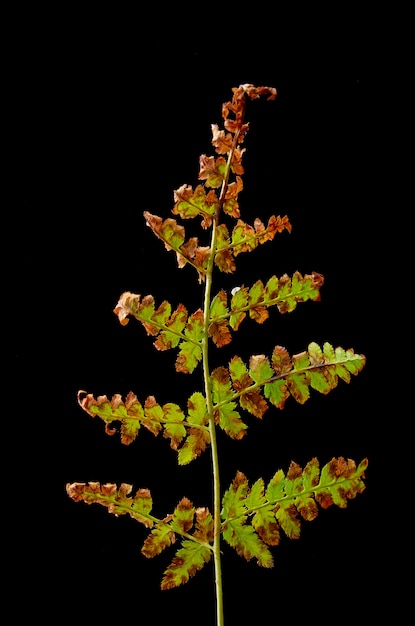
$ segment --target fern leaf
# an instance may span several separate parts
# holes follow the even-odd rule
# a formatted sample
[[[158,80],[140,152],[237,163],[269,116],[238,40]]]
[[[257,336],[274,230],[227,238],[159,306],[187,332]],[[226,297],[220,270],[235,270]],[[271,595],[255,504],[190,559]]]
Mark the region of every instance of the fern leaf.
[[[158,521],[155,526],[145,540],[141,552],[147,558],[151,558],[161,553],[166,548],[170,547],[176,540],[176,536],[170,525],[162,521]]]
[[[214,411],[215,422],[231,437],[238,440],[242,438],[246,433],[247,426],[243,421],[238,411],[235,411],[236,403],[230,402],[224,404]]]
[[[203,567],[210,559],[212,554],[210,549],[204,545],[195,542],[190,540],[183,540],[182,546],[177,552],[169,567],[165,570],[161,585],[162,590],[170,589],[184,584],[199,571],[203,568]]]
[[[199,456],[211,442],[208,427],[208,418],[205,397],[199,392],[195,392],[188,400],[188,416],[176,403],[167,403],[161,407],[151,395],[146,400],[144,406],[139,402],[136,395],[130,391],[124,402],[120,394],[115,394],[110,401],[105,395],[95,399],[92,394],[88,394],[84,391],[78,391],[78,401],[81,407],[92,417],[99,416],[105,423],[106,434],[113,435],[118,431],[113,425],[120,421],[121,443],[128,445],[135,440],[142,425],[156,437],[163,430],[163,437],[170,440],[170,447],[179,452],[178,460],[180,464],[188,463]]]
[[[270,360],[264,355],[254,355],[250,357],[249,369],[238,356],[232,358],[227,369],[223,367],[216,368],[212,373],[211,382],[216,414],[220,414],[225,404],[232,405],[237,399],[241,407],[260,419],[269,407],[267,400],[281,410],[290,394],[298,403],[303,404],[310,396],[310,388],[326,395],[337,386],[339,378],[349,383],[352,375],[357,375],[364,367],[366,360],[365,356],[357,354],[351,349],[345,350],[340,347],[334,349],[327,341],[321,349],[315,342],[308,345],[308,350],[290,357],[286,349],[280,346],[275,346]]]
[[[120,394],[115,394],[109,402],[106,395],[98,396],[96,400],[93,395],[81,390],[78,393],[78,402],[83,410],[85,411],[92,417],[98,416],[105,422],[105,432],[109,435],[115,435],[116,429],[111,427],[114,422],[121,422],[121,442],[127,445],[134,441],[145,419],[144,410],[134,393],[130,392],[124,402]],[[145,425],[153,434],[157,435],[161,428],[161,424],[155,425],[146,420]]]
[[[309,346],[307,351],[293,356],[291,362],[292,369],[289,375],[283,374],[287,381],[289,393],[300,403],[304,403],[309,397],[309,386],[322,394],[326,394],[337,386],[339,378],[349,383],[352,375],[357,375],[364,367],[366,360],[364,355],[355,354],[353,349],[345,350],[339,346],[335,349],[327,342],[323,345],[323,349],[313,341]],[[272,359],[273,366],[277,374],[280,375],[279,363],[280,363],[279,347],[275,347]]]
[[[179,465],[184,465],[189,463],[200,455],[210,443],[210,435],[207,427],[208,417],[206,402],[205,397],[199,392],[194,392],[188,401],[188,416],[187,420],[188,424],[186,439],[178,451],[178,461]]]
[[[363,477],[364,479],[364,472],[367,467],[368,463],[366,459],[362,462],[356,470],[354,461],[350,459],[346,461],[343,457],[337,458],[333,458],[331,462],[322,468],[319,489],[315,491],[318,502],[322,508],[326,508],[334,504],[341,508],[345,508],[349,499],[353,498],[364,490]]]
[[[157,519],[150,515],[152,508],[152,499],[149,489],[138,489],[134,497],[130,497],[132,490],[132,486],[123,482],[119,488],[114,484],[106,484],[102,485],[97,482],[82,483],[76,482],[66,486],[66,490],[69,496],[76,502],[83,501],[88,504],[98,503],[106,507],[110,513],[117,515],[128,514],[134,519],[138,521],[148,528],[152,528]]]
[[[339,347],[334,349],[329,343],[325,343],[322,350],[316,343],[311,343],[306,351],[290,357],[286,349],[279,346],[275,347],[270,361],[265,355],[251,355],[248,367],[239,356],[234,356],[229,363],[228,368],[220,367],[213,370],[210,377],[215,421],[231,438],[240,439],[246,434],[247,427],[237,409],[237,400],[241,407],[256,417],[261,419],[269,407],[268,401],[281,410],[290,394],[297,402],[303,404],[310,396],[310,389],[314,389],[320,393],[326,394],[337,386],[339,378],[349,383],[352,374],[357,375],[363,368],[366,361],[365,356],[354,353],[353,349],[345,350]]]
[[[206,229],[211,225],[213,217],[218,207],[219,202],[216,193],[211,190],[207,195],[203,185],[198,185],[195,190],[189,185],[184,184],[178,189],[174,191],[174,197],[175,203],[171,213],[178,215],[183,219],[193,218],[199,215],[203,216],[202,227]]]
[[[255,530],[253,526],[246,524],[247,518],[245,502],[248,494],[248,482],[244,474],[238,472],[230,488],[225,492],[222,502],[222,517],[226,519],[222,527],[223,539],[236,550],[238,554],[248,560],[255,558],[260,566],[267,567],[272,567],[273,563],[273,558],[270,551]]]
[[[204,332],[204,316],[203,311],[199,310],[190,316],[184,332],[185,340],[180,343],[180,347],[179,354],[176,361],[176,371],[186,373],[192,373],[202,357],[202,349],[201,345],[203,340]]]
[[[243,252],[251,252],[259,245],[273,240],[277,233],[281,233],[285,230],[291,233],[292,227],[287,216],[282,217],[273,215],[269,218],[267,228],[260,219],[256,218],[253,226],[247,224],[239,219],[232,232],[231,241],[230,246],[235,256]]]
[[[299,272],[295,272],[291,278],[285,274],[279,279],[274,275],[267,282],[265,286],[260,280],[250,287],[241,286],[232,294],[229,307],[227,293],[222,289],[212,300],[210,311],[210,324],[209,333],[216,345],[220,347],[229,344],[232,338],[228,327],[236,331],[247,314],[258,323],[262,323],[268,319],[269,315],[268,309],[273,306],[277,307],[280,313],[292,312],[298,304],[311,300],[316,301],[320,300],[320,289],[324,282],[324,276],[315,272],[302,276]]]
[[[183,444],[178,451],[178,461],[179,465],[186,465],[199,456],[204,452],[206,448],[210,443],[210,436],[208,430],[202,430],[195,428],[189,428],[187,436]]]
[[[199,180],[204,180],[207,187],[216,188],[221,187],[226,176],[227,170],[227,162],[225,158],[221,156],[216,159],[204,154],[200,156],[199,162],[200,166],[199,173]]]
[[[219,224],[216,233],[216,248],[214,261],[219,270],[225,273],[232,273],[236,271],[236,266],[233,254],[231,248],[228,227],[224,224]]]
[[[187,532],[191,529],[193,525],[193,521],[195,513],[195,509],[191,501],[187,498],[183,498],[176,507],[174,511],[173,518],[172,526],[181,531]]]
[[[238,330],[241,323],[246,317],[246,312],[248,308],[248,288],[243,286],[237,290],[232,294],[230,315],[229,316],[229,323],[231,327],[234,331]]]
[[[243,556],[248,561],[255,557],[259,566],[270,568],[273,566],[273,558],[271,553],[264,542],[259,536],[251,525],[246,525],[244,516],[233,520],[228,522],[224,525],[223,534],[225,541],[234,548],[239,556]]]
[[[291,279],[286,273],[277,281],[274,276],[266,283],[266,301],[275,302],[280,313],[290,312],[294,310],[298,304],[309,300],[316,301],[320,301],[320,290],[324,283],[324,276],[316,272],[302,276],[299,271],[295,271]]]
[[[130,314],[142,323],[148,335],[157,336],[154,345],[158,350],[163,351],[178,347],[179,353],[176,363],[176,372],[191,373],[200,361],[202,354],[201,344],[203,339],[204,317],[203,312],[199,309],[189,317],[186,308],[181,304],[172,312],[170,303],[165,301],[156,309],[153,296],[148,295],[141,299],[141,295],[125,291],[121,296],[114,311],[122,325],[127,325]]]
[[[241,439],[246,433],[247,426],[242,420],[239,413],[235,411],[236,403],[233,401],[228,401],[233,395],[231,383],[229,375],[225,367],[219,367],[214,370],[211,375],[212,397],[215,404],[214,411],[215,422],[231,437],[235,439]]]
[[[208,331],[208,333],[217,347],[221,347],[230,343],[232,339],[227,318],[230,315],[227,307],[227,293],[222,289],[212,300],[210,308],[210,321]]]
[[[230,132],[226,134],[224,130],[220,130],[218,124],[211,124],[212,138],[212,144],[215,148],[216,152],[221,155],[224,154],[228,154],[232,150],[233,144],[233,138]],[[241,171],[237,173],[244,173]]]
[[[196,509],[188,498],[183,498],[176,507],[172,515],[157,523],[144,542],[142,553],[149,558],[161,553],[161,551],[175,543],[176,539],[176,533],[184,536],[182,543],[169,567],[165,570],[161,585],[161,589],[168,589],[185,583],[210,560],[212,551],[213,533],[213,519],[208,509],[204,507]],[[195,523],[196,529],[192,535],[188,534]]]
[[[366,458],[357,466],[353,460],[340,457],[333,459],[320,470],[318,461],[315,457],[303,469],[293,461],[286,475],[279,469],[265,488],[263,479],[258,479],[250,488],[246,476],[241,472],[237,472],[235,479],[223,495],[221,516],[223,537],[228,544],[235,548],[238,554],[248,560],[255,556],[260,566],[272,567],[272,555],[266,546],[277,546],[280,541],[280,530],[284,531],[288,538],[299,539],[301,530],[301,520],[310,521],[316,518],[319,504],[323,510],[334,504],[342,508],[347,507],[347,502],[365,490],[364,480],[368,462]]]
[[[101,484],[96,482],[82,483],[75,482],[66,486],[66,490],[69,496],[76,502],[82,501],[88,504],[96,503],[106,507],[111,514],[118,515],[127,514],[151,530],[145,540],[141,550],[142,554],[148,558],[152,558],[175,543],[177,534],[184,536],[182,547],[178,550],[174,559],[165,572],[161,585],[163,589],[168,589],[185,583],[210,560],[212,552],[213,532],[213,520],[209,510],[205,507],[195,508],[189,498],[183,498],[175,508],[174,512],[162,520],[151,515],[152,505],[152,499],[149,489],[139,489],[132,498],[132,485],[122,483],[118,489],[116,484]],[[195,522],[195,529],[193,535],[188,534]]]
[[[195,509],[189,498],[183,498],[175,508],[174,513],[169,515],[164,519],[156,522],[151,532],[145,540],[141,551],[147,558],[151,558],[161,553],[166,548],[175,543],[176,539],[176,533],[183,534],[187,537],[188,532],[192,527],[195,513]]]
[[[129,321],[128,316],[132,316],[142,323],[146,330],[148,335],[157,336],[160,332],[164,333],[164,339],[157,348],[161,350],[177,345],[180,340],[183,336],[182,331],[186,324],[188,314],[186,308],[180,304],[171,317],[171,305],[166,301],[162,302],[160,306],[156,309],[153,296],[148,295],[141,299],[141,294],[134,294],[130,292],[124,292],[120,297],[114,311],[122,325],[126,325]]]
[[[172,448],[176,450],[183,439],[186,435],[187,431],[182,422],[184,421],[184,413],[178,405],[173,403],[167,403],[162,407],[163,415],[163,420],[166,420],[163,424],[163,437],[170,439],[170,444]]]
[[[157,237],[163,241],[166,249],[175,251],[179,269],[183,267],[188,263],[197,270],[199,283],[204,280],[207,270],[207,265],[210,254],[210,246],[204,247],[198,245],[198,239],[195,237],[185,241],[185,231],[184,227],[178,224],[177,221],[171,218],[163,219],[146,211],[145,210],[144,215],[146,223]]]
[[[292,227],[287,216],[282,217],[273,215],[269,219],[266,227],[258,217],[254,222],[254,226],[248,225],[239,218],[230,235],[226,225],[222,223],[218,226],[214,261],[219,270],[226,273],[232,273],[236,270],[235,257],[242,252],[251,252],[259,245],[273,240],[275,236],[285,230],[291,233]]]
[[[275,374],[270,364],[268,359],[263,355],[254,355],[250,357],[249,366],[249,373],[250,377],[254,380],[257,385],[262,385],[271,378]]]

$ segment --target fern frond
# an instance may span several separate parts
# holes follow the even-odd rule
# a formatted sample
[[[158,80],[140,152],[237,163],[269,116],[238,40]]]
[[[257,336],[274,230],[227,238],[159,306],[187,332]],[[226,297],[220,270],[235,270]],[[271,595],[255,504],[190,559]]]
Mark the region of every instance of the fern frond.
[[[205,229],[211,226],[213,217],[218,208],[219,200],[215,192],[211,190],[207,195],[202,185],[198,185],[195,190],[189,185],[184,184],[178,189],[174,191],[174,196],[175,204],[172,210],[173,214],[178,215],[183,219],[193,218],[199,215],[203,218],[201,226]]]
[[[256,558],[258,564],[264,567],[272,567],[273,563],[273,558],[270,551],[252,525],[246,523],[248,519],[248,510],[245,504],[248,494],[248,482],[245,476],[239,471],[231,486],[224,494],[222,501],[222,505],[221,518],[224,520],[221,528],[224,540],[230,545],[236,549],[237,553],[248,561],[252,558]]]
[[[228,296],[225,290],[220,290],[212,300],[210,310],[210,321],[209,332],[215,344],[220,347],[229,343],[232,339],[229,327],[236,332],[248,313],[250,318],[261,324],[269,317],[268,309],[273,306],[277,307],[280,313],[292,312],[298,304],[309,300],[320,301],[320,289],[324,283],[324,276],[315,272],[302,276],[297,270],[291,278],[285,273],[279,280],[275,275],[270,278],[265,285],[260,279],[250,287],[242,286],[234,291],[230,299],[230,307],[228,303]]]
[[[161,585],[162,590],[170,589],[186,583],[192,577],[211,559],[212,552],[210,548],[190,540],[183,540],[182,546],[177,552],[169,567],[165,570]]]
[[[178,224],[177,221],[171,218],[164,219],[145,211],[144,216],[146,220],[146,225],[150,227],[154,234],[163,241],[166,249],[175,251],[179,269],[182,268],[188,263],[197,270],[199,283],[203,282],[207,271],[207,265],[210,254],[210,247],[199,246],[198,237],[193,237],[185,241],[185,231],[184,227]]]
[[[232,273],[236,270],[235,257],[242,252],[251,252],[259,245],[273,240],[275,236],[285,230],[291,233],[292,227],[287,216],[282,217],[273,215],[269,219],[266,227],[259,218],[255,219],[254,226],[248,225],[239,218],[230,235],[228,228],[224,222],[218,226],[217,231],[216,247],[214,261],[219,270],[226,273]]]
[[[77,482],[66,485],[66,490],[69,496],[76,502],[83,501],[88,504],[96,503],[106,507],[109,513],[117,515],[129,514],[132,518],[141,523],[148,528],[152,528],[158,519],[152,516],[151,512],[153,504],[151,494],[148,489],[141,489],[137,490],[135,495],[131,498],[132,489],[132,485],[126,483],[122,483],[119,488],[114,484],[107,483],[102,485],[98,482],[94,482],[84,483]]]
[[[318,504],[324,509],[334,504],[342,508],[346,508],[348,500],[353,499],[365,490],[364,479],[368,461],[364,458],[357,467],[355,461],[340,457],[333,459],[320,470],[318,460],[314,458],[308,462],[304,470],[296,463],[292,461],[286,476],[281,469],[277,471],[266,487],[261,477],[249,488],[248,480],[242,472],[237,472],[235,479],[223,496],[221,516],[223,537],[237,552],[247,560],[255,558],[260,566],[272,568],[273,562],[269,547],[279,545],[281,529],[289,538],[298,539],[301,531],[301,519],[309,522],[318,516]]]
[[[190,537],[182,541],[182,546],[176,553],[176,555],[164,573],[161,585],[161,589],[169,589],[185,583],[210,560],[213,551],[214,525],[212,516],[208,508],[204,507],[193,509],[194,513],[195,530]],[[175,522],[173,515],[172,526]],[[175,512],[177,517],[178,506]],[[187,518],[189,525],[191,519]],[[191,526],[186,529],[186,537],[187,531]]]
[[[141,294],[134,294],[130,292],[123,292],[114,310],[122,325],[127,325],[130,315],[142,323],[148,335],[155,336],[154,346],[161,351],[178,347],[179,351],[175,366],[176,371],[183,373],[192,373],[202,358],[202,344],[204,328],[204,318],[203,311],[199,309],[189,316],[186,308],[181,303],[173,312],[170,302],[164,301],[156,308],[154,299],[152,295],[148,295],[141,299]]]
[[[178,452],[178,462],[182,465],[186,464],[198,457],[206,448],[210,441],[206,403],[204,396],[199,392],[194,392],[187,401],[188,411],[187,416],[177,404],[167,403],[162,406],[158,404],[153,396],[148,396],[143,406],[133,392],[129,392],[124,402],[120,394],[115,394],[110,401],[105,395],[94,398],[93,394],[88,394],[84,391],[78,391],[78,401],[81,407],[92,417],[99,416],[105,423],[105,430],[107,434],[114,435],[118,430],[112,426],[118,421],[121,425],[120,430],[122,443],[128,445],[135,440],[142,425],[156,437],[163,430],[163,437],[170,439],[170,447]]]
[[[119,488],[114,484],[101,484],[97,482],[82,483],[76,482],[66,486],[67,493],[76,502],[83,501],[88,504],[99,504],[107,508],[109,513],[116,515],[128,514],[134,519],[151,530],[144,542],[141,552],[146,558],[151,558],[159,554],[165,549],[176,543],[176,535],[183,536],[182,545],[172,562],[165,572],[161,585],[162,589],[168,589],[185,583],[210,560],[213,548],[213,520],[209,510],[205,507],[195,508],[189,498],[183,498],[175,508],[174,512],[162,520],[150,514],[153,504],[151,494],[148,489],[139,489],[132,498],[132,485],[122,483]],[[195,529],[191,535],[190,532],[195,525]]]
[[[219,367],[212,371],[211,382],[215,421],[232,437],[240,440],[246,432],[246,426],[235,409],[237,400],[241,407],[256,417],[261,418],[269,407],[267,400],[279,409],[283,408],[287,399],[291,395],[298,403],[303,404],[310,396],[310,388],[326,395],[337,386],[339,378],[349,384],[352,375],[357,375],[364,367],[366,360],[364,355],[356,354],[353,349],[345,350],[341,347],[333,348],[327,341],[322,348],[314,342],[309,344],[308,350],[290,357],[286,349],[280,346],[275,347],[270,361],[265,355],[252,355],[248,367],[239,356],[233,357],[229,363],[229,368]]]

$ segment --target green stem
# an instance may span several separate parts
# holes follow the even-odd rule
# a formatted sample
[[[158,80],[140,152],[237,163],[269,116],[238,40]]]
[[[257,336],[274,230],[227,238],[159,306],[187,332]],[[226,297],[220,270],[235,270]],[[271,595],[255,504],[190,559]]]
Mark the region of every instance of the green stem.
[[[209,259],[205,279],[204,306],[204,336],[202,349],[203,357],[203,370],[205,393],[209,419],[213,481],[213,503],[214,537],[213,547],[215,578],[216,606],[216,626],[224,626],[223,597],[220,540],[221,542],[221,498],[219,462],[213,404],[211,389],[209,362],[209,334],[211,295],[213,276],[214,261],[216,249],[217,227],[228,187],[229,176],[234,152],[237,145],[240,132],[240,127],[235,132],[231,149],[228,156],[227,166],[222,185],[217,210],[213,220]]]
[[[219,463],[213,405],[211,391],[208,351],[210,305],[216,234],[217,221],[213,219],[211,247],[211,255],[209,261],[205,287],[204,302],[204,339],[202,348],[203,356],[203,370],[205,393],[209,418],[209,423],[213,480],[213,504],[214,536],[213,551],[214,559],[217,626],[224,626],[223,599],[221,561],[220,541],[221,537],[221,521],[220,512],[221,508],[220,491],[220,482]]]

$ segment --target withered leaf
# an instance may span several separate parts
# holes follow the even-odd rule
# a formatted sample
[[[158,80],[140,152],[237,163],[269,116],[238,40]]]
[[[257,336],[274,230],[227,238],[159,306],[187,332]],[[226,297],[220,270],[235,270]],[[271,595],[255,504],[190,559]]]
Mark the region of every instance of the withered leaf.
[[[212,339],[216,346],[220,347],[224,346],[228,344],[232,341],[232,336],[230,332],[228,321],[224,320],[219,322],[213,322],[209,325],[208,334]]]

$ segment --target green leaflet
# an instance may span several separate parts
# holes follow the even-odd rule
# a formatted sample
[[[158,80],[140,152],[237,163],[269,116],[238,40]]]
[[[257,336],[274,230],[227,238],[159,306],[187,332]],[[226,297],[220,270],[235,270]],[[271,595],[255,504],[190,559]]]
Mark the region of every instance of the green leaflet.
[[[262,244],[268,241],[272,241],[277,234],[286,230],[290,233],[292,228],[287,216],[282,217],[273,215],[269,219],[266,228],[261,220],[257,218],[252,226],[239,219],[232,232],[232,236],[231,247],[235,256],[243,252],[250,252],[255,249],[258,245]]]
[[[246,311],[248,307],[248,290],[246,287],[242,287],[233,293],[231,300],[231,308],[229,318],[229,323],[232,329],[236,331],[238,330],[241,323],[246,316]]]
[[[202,425],[207,424],[208,420],[207,411],[206,401],[204,395],[200,392],[194,392],[190,397],[187,404],[188,408],[188,420],[191,424],[198,425]]]
[[[142,323],[148,335],[157,336],[154,345],[158,350],[162,351],[178,347],[179,353],[176,362],[176,371],[184,373],[192,373],[202,357],[201,343],[203,339],[204,323],[204,314],[200,309],[188,317],[187,309],[181,304],[171,313],[172,306],[165,300],[156,310],[153,296],[149,295],[141,299],[141,295],[124,292],[120,298],[114,312],[124,326],[128,323],[128,318],[130,314]]]
[[[271,366],[268,359],[263,355],[255,355],[250,358],[249,366],[249,374],[256,384],[261,385],[268,381],[274,375],[274,371]]]
[[[179,216],[183,219],[188,219],[201,215],[204,219],[203,224],[207,225],[211,223],[211,219],[215,212],[218,206],[218,198],[215,192],[210,191],[207,195],[202,185],[197,185],[194,191],[190,185],[184,185],[174,192],[175,204],[172,213]]]
[[[277,471],[266,487],[261,477],[249,488],[247,477],[241,472],[237,472],[235,479],[223,495],[221,516],[223,537],[227,543],[246,559],[256,558],[260,566],[272,567],[272,556],[267,546],[279,545],[281,529],[290,538],[299,538],[301,530],[301,520],[311,521],[318,515],[318,504],[324,509],[334,504],[342,508],[346,507],[348,501],[364,491],[364,473],[369,463],[366,458],[357,466],[353,460],[340,457],[333,459],[323,467],[320,474],[318,459],[314,458],[303,469],[293,461],[286,475],[281,470]]]
[[[213,540],[213,522],[211,514],[207,508],[195,509],[192,503],[187,498],[183,498],[176,507],[173,514],[167,518],[168,522],[163,521],[151,531],[144,544],[142,551],[146,556],[150,557],[160,553],[164,548],[170,546],[174,541],[174,533],[185,534],[187,538],[182,540],[182,547],[177,550],[176,555],[164,573],[161,585],[161,589],[169,589],[185,583],[210,560],[212,552],[211,544]],[[188,533],[192,529],[194,520],[196,528],[191,537]],[[170,529],[170,535],[165,527]],[[158,528],[160,529],[157,535]]]
[[[256,558],[258,564],[264,567],[272,567],[273,561],[271,553],[255,531],[252,526],[246,524],[247,518],[247,508],[245,504],[248,492],[248,483],[246,477],[239,471],[230,489],[225,492],[222,502],[222,516],[225,520],[222,526],[223,539],[230,545],[235,548],[238,554],[248,560],[252,558]],[[254,499],[251,496],[251,505]]]
[[[275,515],[272,505],[267,504],[267,499],[264,493],[264,481],[260,477],[248,491],[244,505],[249,509],[255,510],[252,520],[252,527],[265,544],[272,546],[278,545],[280,540],[279,526],[275,521]]]
[[[172,218],[168,218],[164,220],[158,216],[154,215],[147,211],[143,211],[147,226],[149,226],[155,235],[163,241],[166,249],[175,251],[179,269],[188,264],[192,265],[197,270],[199,282],[203,282],[206,274],[208,261],[210,254],[210,248],[199,246],[197,237],[193,237],[185,241],[185,229]],[[211,217],[203,221],[207,226],[211,221]]]
[[[202,350],[201,343],[203,339],[204,325],[204,317],[203,312],[200,310],[190,316],[184,332],[185,340],[180,343],[180,347],[179,354],[176,361],[176,370],[179,372],[188,373],[192,373],[202,357]]]
[[[198,457],[210,442],[210,437],[207,425],[208,419],[205,397],[199,392],[195,392],[188,400],[188,413],[187,417],[178,404],[168,403],[162,406],[158,404],[153,396],[148,396],[143,407],[133,392],[129,392],[124,401],[120,394],[115,394],[110,401],[106,396],[99,396],[96,400],[93,395],[80,390],[78,394],[78,401],[81,407],[92,417],[98,416],[105,422],[107,434],[112,435],[116,433],[116,428],[112,427],[114,423],[120,422],[121,442],[127,445],[134,442],[142,425],[156,437],[162,430],[163,437],[169,439],[171,448],[178,451],[178,458],[179,464],[185,464]]]
[[[198,428],[198,426],[205,426],[208,422],[208,417],[205,397],[199,392],[194,392],[188,401],[188,420],[189,424],[188,435],[184,443],[178,451],[178,461],[180,465],[186,465],[200,455],[210,443],[210,435],[207,428]]]
[[[285,274],[279,280],[274,274],[265,285],[259,280],[250,287],[243,286],[234,292],[231,297],[229,306],[227,293],[223,289],[213,298],[210,309],[210,323],[226,322],[234,331],[238,330],[241,323],[247,314],[258,323],[263,323],[269,316],[268,309],[273,306],[277,307],[280,313],[292,312],[298,304],[310,300],[316,301],[320,299],[320,289],[324,282],[324,277],[317,273],[303,275],[296,271],[291,278]],[[221,241],[220,246],[225,247],[227,240]]]
[[[322,349],[315,343],[309,344],[308,350],[290,357],[286,349],[280,346],[275,346],[270,360],[264,355],[251,355],[248,368],[239,356],[231,358],[228,368],[220,367],[212,372],[211,380],[215,414],[219,416],[218,423],[231,436],[236,436],[237,430],[230,427],[224,411],[233,412],[233,421],[241,419],[234,402],[239,401],[240,406],[256,417],[261,418],[268,408],[267,400],[276,407],[282,409],[288,397],[292,396],[298,403],[303,404],[309,399],[311,388],[325,395],[337,386],[339,378],[346,382],[350,381],[351,375],[356,375],[363,369],[366,360],[364,355],[355,354],[352,349],[346,350],[340,347],[335,349],[327,341]]]
[[[228,544],[235,548],[238,555],[243,557],[248,561],[255,557],[259,566],[269,568],[273,566],[273,558],[270,551],[251,525],[245,525],[245,518],[239,518],[226,523],[223,529],[223,537]]]
[[[141,553],[148,558],[154,557],[175,543],[177,534],[184,536],[182,547],[178,549],[172,562],[165,572],[162,582],[162,589],[166,589],[183,584],[207,563],[211,559],[213,536],[213,519],[208,509],[204,507],[196,509],[188,498],[182,498],[172,514],[161,520],[151,515],[152,505],[152,499],[149,489],[140,489],[131,497],[132,486],[127,484],[121,484],[119,488],[114,484],[90,483],[69,483],[66,488],[68,495],[76,502],[83,501],[88,504],[96,503],[106,507],[110,513],[117,515],[128,514],[146,527],[151,529],[144,542]],[[193,534],[188,533],[193,529]]]
[[[189,540],[184,540],[181,548],[177,551],[176,556],[164,573],[161,585],[162,590],[169,589],[184,584],[211,559],[211,550],[207,547]]]
[[[239,413],[238,406],[260,419],[269,407],[267,400],[281,410],[290,395],[302,405],[310,396],[310,389],[326,394],[337,386],[339,378],[348,383],[352,375],[357,375],[364,367],[365,357],[339,347],[335,349],[327,342],[321,347],[312,342],[306,351],[290,357],[285,348],[275,346],[270,360],[263,355],[254,355],[250,358],[249,367],[237,355],[230,360],[228,368],[219,367],[212,371],[210,380],[213,404],[213,416],[216,424],[232,438],[241,439],[247,433],[247,426]],[[182,465],[187,464],[199,456],[210,443],[206,402],[203,394],[198,392],[189,398],[187,417],[178,405],[171,403],[160,406],[153,396],[149,396],[143,406],[131,391],[123,401],[119,394],[114,395],[110,401],[105,395],[96,398],[80,390],[78,396],[79,405],[92,417],[98,416],[106,423],[106,432],[111,435],[115,433],[114,423],[121,422],[121,443],[128,444],[135,440],[142,425],[156,436],[162,431],[164,437],[170,440],[171,447],[178,452],[178,462]],[[197,312],[190,317],[185,331],[192,342],[183,342],[177,361],[177,367],[192,368],[200,357],[197,350],[201,350],[199,342],[202,332],[202,314]]]
[[[214,414],[216,421],[223,430],[231,437],[235,439],[241,439],[246,433],[247,426],[241,418],[239,413],[235,410],[236,404],[235,402],[230,402],[224,404],[217,409]]]
[[[175,534],[170,525],[163,522],[159,521],[147,537],[144,543],[141,551],[144,556],[151,558],[161,553],[166,548],[172,545],[175,541]]]
[[[284,407],[286,399],[288,398],[290,394],[288,390],[287,385],[284,379],[279,379],[269,383],[265,383],[264,388],[264,394],[267,399],[276,407],[281,409]]]
[[[145,540],[142,548],[142,552],[147,558],[151,558],[161,553],[166,548],[175,543],[176,537],[176,533],[187,535],[188,531],[192,528],[195,514],[195,509],[190,500],[186,498],[182,499],[175,508],[174,512],[163,520],[157,520],[152,530]]]
[[[220,321],[225,318],[228,317],[229,313],[227,305],[227,295],[225,290],[220,290],[212,300],[210,307],[210,321]]]
[[[128,484],[122,483],[119,488],[114,484],[101,484],[97,482],[90,482],[88,483],[74,483],[66,485],[66,490],[69,496],[76,502],[83,501],[88,504],[96,503],[106,507],[110,513],[117,515],[128,514],[141,523],[150,528],[153,526],[155,519],[150,514],[152,507],[152,499],[149,489],[138,489],[134,497],[131,497],[132,490],[132,486]]]
[[[290,233],[292,228],[287,216],[282,217],[273,215],[269,219],[266,228],[261,220],[257,218],[252,226],[239,219],[233,229],[230,236],[228,228],[224,223],[219,224],[217,230],[216,245],[214,261],[219,270],[226,273],[232,273],[236,270],[235,257],[242,252],[251,252],[259,245],[268,241],[272,241],[276,235],[286,230]],[[230,202],[224,211],[235,216],[240,213],[237,203]]]
[[[209,314],[210,336],[215,344],[220,347],[229,343],[232,339],[229,329],[237,330],[240,324],[247,314],[258,323],[262,323],[269,317],[268,308],[276,305],[280,312],[292,311],[299,302],[304,302],[309,299],[318,300],[320,296],[319,290],[323,282],[323,277],[315,273],[303,277],[297,271],[291,279],[285,275],[279,279],[274,276],[270,278],[265,287],[261,281],[257,281],[250,289],[243,287],[232,296],[229,309],[227,293],[222,289],[212,300]],[[172,313],[172,305],[165,300],[156,308],[153,296],[148,295],[143,298],[138,294],[123,292],[114,310],[122,325],[128,324],[130,314],[143,324],[148,335],[155,336],[154,346],[161,351],[179,347],[179,353],[176,363],[176,370],[185,373],[192,373],[202,357],[201,344],[203,340],[204,324],[203,313],[200,309],[189,317],[186,309],[181,303]]]
[[[212,372],[211,382],[212,388],[212,397],[215,404],[214,409],[214,415],[215,421],[231,438],[239,439],[243,437],[246,432],[246,425],[242,420],[239,414],[235,409],[236,405],[234,401],[227,401],[234,396],[229,375],[226,368],[220,367]]]
[[[178,405],[172,403],[168,403],[163,406],[163,413],[162,417],[167,420],[164,424],[164,429],[163,436],[171,441],[171,448],[176,449],[186,435],[186,429],[182,423],[184,419],[184,414]]]

